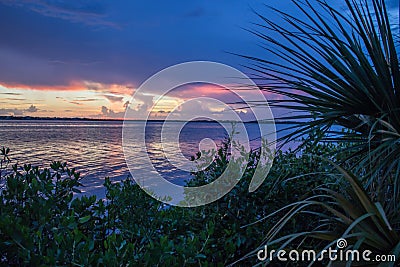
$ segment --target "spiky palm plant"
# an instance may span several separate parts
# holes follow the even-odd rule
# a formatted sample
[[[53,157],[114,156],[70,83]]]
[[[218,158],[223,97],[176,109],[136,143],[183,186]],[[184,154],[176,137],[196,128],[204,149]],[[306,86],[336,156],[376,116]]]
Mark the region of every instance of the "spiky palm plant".
[[[327,187],[323,186],[315,189],[315,194],[304,199],[286,206],[264,218],[262,218],[259,222],[288,210],[280,220],[269,232],[265,238],[265,244],[271,247],[275,247],[276,251],[289,248],[294,249],[313,249],[317,252],[330,247],[336,248],[338,240],[344,238],[347,242],[343,250],[357,250],[361,253],[366,250],[370,250],[376,255],[393,256],[398,260],[400,256],[400,237],[398,231],[393,227],[379,202],[372,201],[356,176],[333,163],[339,172],[338,177],[343,185],[348,184],[342,192],[337,192]],[[303,214],[315,216],[320,223],[318,227],[313,229],[308,229],[303,231],[282,236],[279,235],[280,231],[295,217]],[[371,265],[376,266],[378,262],[372,261],[365,261],[360,257],[358,260],[349,258],[346,266],[367,266]],[[386,262],[381,262],[381,266],[396,266],[396,262],[391,260]],[[256,254],[259,248],[247,254],[250,256]],[[306,242],[311,239],[323,241],[321,242]],[[331,264],[336,260],[325,259]]]
[[[328,224],[332,230],[332,222],[336,223],[336,234],[317,231],[298,233],[279,239],[288,241],[305,235],[332,241],[341,236],[352,237],[358,246],[364,244],[398,253],[400,244],[398,235],[400,218],[399,204],[400,198],[400,69],[397,51],[385,2],[384,0],[345,0],[347,13],[334,8],[325,1],[291,0],[302,14],[303,18],[270,8],[282,17],[283,22],[275,22],[261,14],[257,13],[264,23],[256,24],[261,28],[251,31],[266,43],[267,58],[244,56],[252,62],[248,67],[255,73],[254,78],[260,89],[280,96],[277,100],[271,101],[270,106],[292,111],[290,115],[276,118],[276,123],[288,124],[291,132],[281,137],[282,141],[289,142],[316,132],[322,132],[321,141],[334,142],[344,142],[349,143],[346,160],[351,163],[351,173],[338,167],[344,177],[351,183],[350,191],[345,193],[328,190],[323,194],[291,205],[292,209],[271,233],[267,242],[272,242],[286,222],[296,214],[303,212],[310,204],[322,206],[331,216],[324,213],[315,213],[322,218],[328,218]],[[344,227],[345,231],[338,231]]]
[[[305,1],[292,0],[306,19],[271,8],[280,15],[285,23],[275,22],[257,12],[263,22],[258,30],[251,30],[266,43],[265,47],[268,56],[264,58],[249,56],[244,56],[252,61],[248,67],[255,73],[254,78],[261,89],[282,96],[277,100],[271,101],[270,106],[292,110],[291,116],[283,116],[276,118],[276,123],[290,124],[291,133],[284,136],[285,141],[292,141],[317,130],[323,133],[322,141],[351,143],[353,171],[368,180],[364,181],[375,200],[381,201],[389,214],[399,210],[400,190],[400,72],[398,56],[385,1],[381,0],[345,0],[348,13],[334,8],[323,0]],[[275,56],[275,60],[268,59]]]

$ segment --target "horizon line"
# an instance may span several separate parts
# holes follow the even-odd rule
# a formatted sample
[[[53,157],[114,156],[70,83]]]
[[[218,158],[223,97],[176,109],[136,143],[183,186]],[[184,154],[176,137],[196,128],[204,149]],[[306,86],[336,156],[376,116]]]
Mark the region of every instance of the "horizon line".
[[[0,115],[0,120],[52,120],[85,121],[119,121],[124,122],[122,121],[143,122],[149,121],[152,122],[163,122],[167,121],[178,122],[184,122],[187,120],[176,120],[154,119],[145,120],[141,119],[133,119],[127,120],[129,119],[111,118],[98,118],[76,117],[50,117],[20,116],[6,115],[2,115],[1,117]],[[253,123],[258,123],[258,121],[231,121],[227,120],[219,121],[214,120],[200,119],[201,120],[196,120],[186,121],[189,122],[208,122],[212,123],[225,122],[232,122]],[[269,121],[264,121],[263,123],[273,122],[271,121],[273,120]]]

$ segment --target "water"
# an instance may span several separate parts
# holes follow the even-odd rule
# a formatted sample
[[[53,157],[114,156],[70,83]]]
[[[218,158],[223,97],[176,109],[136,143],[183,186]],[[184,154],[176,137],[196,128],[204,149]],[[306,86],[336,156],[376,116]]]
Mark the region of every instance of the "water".
[[[48,167],[52,161],[67,161],[69,167],[75,167],[81,174],[83,187],[82,192],[89,195],[95,194],[103,198],[104,194],[103,184],[105,177],[109,177],[112,181],[119,181],[129,177],[130,173],[126,164],[122,148],[122,129],[123,123],[119,121],[68,121],[56,120],[40,121],[36,120],[26,121],[5,121],[0,121],[0,145],[11,148],[10,157],[12,162],[21,164],[28,163],[42,167]],[[146,142],[148,154],[156,170],[173,183],[182,185],[191,177],[189,172],[180,170],[169,163],[164,156],[161,144],[161,134],[162,122],[149,122],[146,129]],[[203,122],[193,122],[185,125],[179,135],[179,146],[184,156],[189,158],[199,150],[199,142],[205,138],[213,139],[218,146],[228,134],[219,123]],[[255,139],[259,136],[258,125],[251,123],[246,125],[250,139]],[[142,130],[145,122],[130,122],[129,126],[133,132]],[[258,147],[260,143],[256,140],[251,143],[251,147]],[[144,156],[137,154],[138,158]]]

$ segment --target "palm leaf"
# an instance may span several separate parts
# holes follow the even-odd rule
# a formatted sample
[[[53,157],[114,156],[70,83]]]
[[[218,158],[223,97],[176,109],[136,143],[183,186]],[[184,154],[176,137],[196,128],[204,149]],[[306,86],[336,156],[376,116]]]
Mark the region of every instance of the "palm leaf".
[[[279,214],[283,210],[288,210],[287,212],[271,230],[267,236],[263,245],[267,244],[269,246],[279,244],[279,248],[288,248],[300,238],[310,238],[324,242],[328,241],[325,246],[320,248],[321,250],[335,244],[336,240],[340,238],[345,238],[350,244],[348,248],[364,250],[368,249],[376,253],[383,255],[394,254],[397,260],[400,255],[400,238],[396,231],[391,224],[382,206],[378,203],[374,203],[365,191],[358,178],[352,173],[343,169],[338,165],[332,163],[340,173],[339,180],[344,179],[348,185],[343,192],[336,192],[328,188],[316,188],[320,193],[312,196],[306,199],[286,206],[272,215]],[[284,236],[279,236],[280,231],[284,228],[289,221],[296,216],[301,216],[303,213],[312,214],[321,221],[326,222],[310,232],[309,230]],[[260,248],[252,252],[253,256]],[[388,263],[393,266],[396,263]]]
[[[253,77],[260,89],[282,96],[269,104],[274,108],[283,108],[295,112],[295,116],[283,116],[276,118],[276,124],[290,124],[292,131],[279,139],[283,144],[295,141],[316,131],[322,132],[321,141],[334,142],[346,142],[352,145],[346,152],[352,151],[346,162],[355,162],[353,171],[359,174],[359,178],[365,181],[366,188],[383,204],[385,211],[391,214],[397,211],[400,198],[400,125],[400,67],[388,14],[384,0],[362,0],[358,2],[354,0],[345,0],[348,11],[348,16],[322,0],[308,1],[292,1],[306,19],[270,7],[272,11],[280,15],[283,22],[275,22],[260,13],[256,13],[263,23],[255,24],[256,28],[250,31],[265,42],[266,58],[244,55],[250,62],[247,67],[254,73]],[[339,131],[340,127],[351,131]],[[254,105],[263,105],[255,101]]]

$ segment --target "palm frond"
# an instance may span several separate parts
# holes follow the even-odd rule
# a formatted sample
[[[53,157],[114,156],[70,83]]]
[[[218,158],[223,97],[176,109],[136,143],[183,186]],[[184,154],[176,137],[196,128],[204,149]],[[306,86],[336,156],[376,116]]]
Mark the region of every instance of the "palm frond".
[[[325,187],[315,189],[319,193],[298,202],[289,204],[270,216],[277,214],[286,209],[288,211],[270,231],[265,239],[265,243],[269,246],[277,245],[280,249],[292,247],[299,243],[299,239],[309,239],[318,240],[324,244],[324,248],[336,245],[336,241],[341,238],[345,238],[349,243],[348,249],[370,250],[374,253],[385,255],[393,254],[398,259],[400,255],[400,237],[398,234],[398,229],[394,228],[383,208],[378,202],[373,202],[361,184],[358,178],[352,173],[345,170],[336,164],[332,163],[340,173],[339,180],[345,179],[348,186],[341,192],[337,192]],[[315,230],[308,230],[283,236],[279,236],[280,231],[294,218],[303,214],[310,214],[316,217],[321,223]],[[395,262],[391,262],[387,265],[394,266]],[[254,250],[249,255],[256,253],[259,250]]]
[[[254,74],[254,80],[262,90],[281,96],[278,100],[271,101],[271,107],[288,109],[296,112],[296,116],[284,116],[276,118],[276,124],[291,124],[292,131],[281,137],[280,141],[291,142],[318,130],[323,133],[320,141],[335,142],[346,142],[352,145],[352,154],[347,160],[355,161],[354,170],[374,193],[373,197],[382,202],[386,211],[391,213],[397,210],[400,197],[400,125],[400,70],[398,57],[387,10],[384,0],[345,0],[348,13],[335,9],[326,2],[321,0],[292,1],[306,19],[269,7],[276,13],[280,15],[283,22],[275,22],[260,13],[256,13],[263,23],[256,24],[256,29],[250,31],[265,42],[266,57],[243,56],[251,62],[248,67]],[[339,131],[340,127],[351,131]]]

